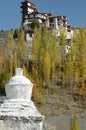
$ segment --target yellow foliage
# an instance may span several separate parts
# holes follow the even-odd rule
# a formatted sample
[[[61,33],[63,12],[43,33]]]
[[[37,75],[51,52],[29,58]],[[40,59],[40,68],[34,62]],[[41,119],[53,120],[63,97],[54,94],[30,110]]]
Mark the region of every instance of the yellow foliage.
[[[80,130],[80,128],[77,117],[74,116],[71,120],[70,125],[70,130]]]
[[[7,57],[6,57],[5,53],[2,52],[2,50],[0,50],[0,71],[1,69],[1,72],[4,67],[5,66]]]
[[[44,99],[42,95],[38,84],[36,83],[34,83],[33,92],[33,99],[38,103],[42,105],[45,103]]]
[[[41,95],[40,88],[39,90],[39,85],[36,83],[34,83],[33,90],[33,97],[34,99],[38,99]]]

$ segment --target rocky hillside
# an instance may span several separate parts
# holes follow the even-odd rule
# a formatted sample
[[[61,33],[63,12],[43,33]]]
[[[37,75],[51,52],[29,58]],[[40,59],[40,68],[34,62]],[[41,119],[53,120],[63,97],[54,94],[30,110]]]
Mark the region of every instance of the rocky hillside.
[[[81,129],[79,130],[85,130],[85,125],[86,117],[85,119],[86,111],[86,97],[84,97],[79,93],[75,90],[69,89],[67,89],[61,88],[56,86],[56,87],[49,89],[49,91],[47,90],[42,90],[42,92],[44,100],[44,104],[40,104],[39,102],[35,101],[35,103],[39,111],[44,115],[45,115],[45,119],[44,123],[43,130],[57,130],[57,127],[60,130],[69,130],[70,118],[71,120],[72,116],[77,116],[79,120],[80,127]],[[1,96],[0,99],[0,103],[4,101],[5,96]]]
[[[53,88],[48,92],[44,92],[43,95],[45,101],[44,105],[40,106],[40,104],[38,104],[38,107],[41,112],[42,113],[46,116],[57,115],[76,115],[78,116],[84,113],[86,113],[86,97],[83,96],[75,90],[70,89],[66,89],[55,87],[57,88]]]

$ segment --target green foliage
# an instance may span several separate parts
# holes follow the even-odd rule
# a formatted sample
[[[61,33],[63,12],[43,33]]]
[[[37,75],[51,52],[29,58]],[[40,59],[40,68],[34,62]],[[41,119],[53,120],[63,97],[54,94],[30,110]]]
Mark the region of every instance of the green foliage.
[[[38,28],[36,29],[40,28],[40,24],[38,20],[34,19],[33,18],[31,25],[32,30],[33,29]]]
[[[78,31],[78,33],[76,33],[76,36],[74,40],[74,44],[77,44],[77,49],[76,53],[77,57],[76,59],[77,63],[77,68],[78,68],[80,72],[79,77],[82,73],[83,77],[86,76],[85,73],[86,75],[86,65],[85,67],[86,61],[86,50],[85,52],[86,44],[86,30],[80,27]]]
[[[36,80],[41,83],[41,86],[43,83],[43,86],[49,87],[51,80],[50,82],[51,77],[54,83],[56,76],[57,78],[57,72],[59,69],[59,65],[61,61],[59,48],[57,44],[57,40],[56,36],[54,32],[51,33],[47,30],[49,29],[44,28],[44,30],[42,31],[35,29],[34,33],[33,46],[32,50],[33,54],[32,52],[33,62],[34,74],[37,76],[34,76],[38,79]]]
[[[71,120],[70,123],[70,130],[80,130],[80,128],[77,117],[74,116]]]
[[[39,98],[38,102],[40,105],[44,105],[45,103],[44,97],[41,95]]]
[[[22,49],[24,42],[24,33],[22,28],[19,28],[18,33],[18,42],[17,51],[18,63],[18,67],[21,67],[21,59]]]
[[[22,70],[23,68],[23,75],[29,79],[33,82],[33,81],[30,75],[25,66],[24,64]]]
[[[5,71],[4,73],[0,73],[0,92],[3,93],[4,93],[5,86],[8,81],[10,78],[10,74],[9,73]]]
[[[17,68],[18,64],[17,54],[15,50],[13,60],[13,66],[14,70]]]
[[[12,57],[10,57],[10,63],[9,74],[11,78],[13,75],[13,64]]]
[[[86,30],[81,27],[77,30],[74,30],[74,36],[71,42],[71,49],[68,54],[66,54],[65,47],[67,42],[64,33],[65,33],[63,29],[63,32],[61,32],[60,43],[58,44],[59,39],[56,37],[56,33],[58,33],[54,30],[49,30],[46,28],[45,28],[41,30],[39,22],[37,20],[33,20],[31,27],[34,28],[34,35],[32,43],[32,48],[29,48],[29,42],[27,42],[25,41],[24,32],[23,28],[21,26],[18,30],[18,40],[16,44],[14,44],[14,41],[12,31],[8,31],[8,33],[7,40],[5,45],[4,50],[6,56],[6,60],[3,61],[3,64],[0,65],[2,67],[0,68],[2,73],[0,73],[1,75],[0,79],[1,83],[1,88],[5,88],[3,87],[7,81],[13,74],[16,67],[20,67],[24,69],[24,75],[30,79],[31,79],[31,81],[35,82],[40,86],[45,87],[50,89],[50,87],[58,85],[57,84],[57,80],[61,81],[61,85],[68,87],[73,87],[75,82],[74,82],[75,80],[77,84],[79,82],[80,78],[82,78],[83,90],[84,91],[86,87],[86,81],[85,83],[86,77],[86,50],[85,52],[86,44]],[[31,59],[29,59],[29,55],[31,55],[32,53],[32,64],[29,64]],[[2,54],[2,58],[0,55],[0,63],[2,63],[2,60],[5,59],[3,55]],[[28,72],[29,69],[29,74]]]
[[[5,51],[9,59],[9,56],[12,56],[14,47],[14,45],[13,32],[10,30],[9,29],[7,36],[7,40],[5,44]]]
[[[43,70],[44,80],[46,85],[49,85],[50,79],[50,56],[47,50],[44,55],[43,62]]]

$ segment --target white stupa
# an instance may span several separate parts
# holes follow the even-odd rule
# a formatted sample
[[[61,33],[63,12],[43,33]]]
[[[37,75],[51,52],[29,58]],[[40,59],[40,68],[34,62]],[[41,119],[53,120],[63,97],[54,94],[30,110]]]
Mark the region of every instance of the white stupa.
[[[1,103],[0,110],[0,120],[2,120],[4,125],[4,130],[42,130],[42,127],[44,116],[41,115],[37,110],[34,104],[31,100],[32,91],[33,85],[29,79],[28,79],[24,76],[23,75],[23,70],[21,68],[17,68],[16,71],[16,72],[15,76],[12,77],[6,85],[5,87],[6,97],[6,98],[2,104]]]

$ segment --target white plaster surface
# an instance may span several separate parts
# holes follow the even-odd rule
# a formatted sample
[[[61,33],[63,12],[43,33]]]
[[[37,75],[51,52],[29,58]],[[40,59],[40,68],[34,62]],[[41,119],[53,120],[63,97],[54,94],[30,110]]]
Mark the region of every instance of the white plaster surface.
[[[0,130],[5,130],[5,126],[3,121],[1,119],[0,121]]]
[[[44,116],[41,115],[36,108],[34,104],[31,100],[32,91],[33,85],[27,78],[22,75],[22,71],[19,67],[16,71],[16,75],[12,77],[6,85],[5,87],[6,93],[6,99],[4,99],[4,101],[0,106],[0,120],[1,120],[4,122],[1,124],[2,128],[4,127],[2,126],[5,126],[4,129],[1,129],[0,130],[42,130],[42,127]]]
[[[18,121],[7,120],[3,122],[5,123],[3,124],[6,124],[6,130],[10,130],[8,129],[15,130],[42,130],[42,123],[36,123],[32,121],[27,122],[29,121],[20,121],[16,120]]]
[[[7,99],[11,99],[20,98],[21,99],[22,98],[30,100],[31,99],[32,91],[33,83],[32,85],[31,81],[24,76],[23,77],[23,73],[22,69],[18,68],[17,70],[16,68],[16,75],[11,78],[8,82],[5,87],[6,95]]]
[[[20,119],[23,117],[27,119],[28,120],[31,118],[41,118],[42,116],[41,115],[37,110],[33,102],[31,101],[26,100],[22,99],[12,99],[8,100],[4,100],[4,103],[1,104],[0,109],[0,116],[5,117],[13,117],[13,115],[16,119],[16,117]]]

